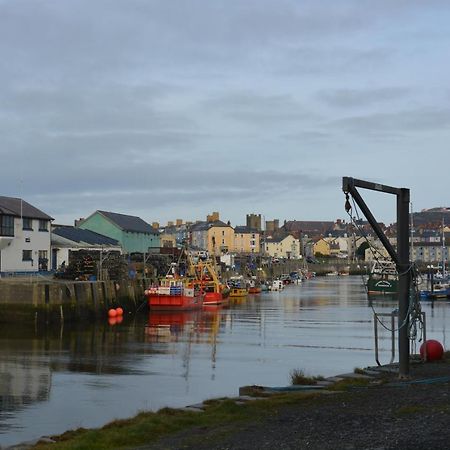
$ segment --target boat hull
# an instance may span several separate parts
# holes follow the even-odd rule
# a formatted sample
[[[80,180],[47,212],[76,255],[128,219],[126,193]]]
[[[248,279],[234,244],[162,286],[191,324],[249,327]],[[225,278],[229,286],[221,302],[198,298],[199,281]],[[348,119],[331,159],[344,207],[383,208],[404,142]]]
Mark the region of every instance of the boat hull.
[[[224,299],[222,293],[218,292],[206,292],[204,296],[203,303],[204,307],[206,305],[219,305],[223,303]]]
[[[147,295],[148,305],[151,310],[167,311],[180,310],[191,310],[200,309],[203,305],[203,297],[199,295],[198,296],[178,295],[167,295],[161,294],[153,293]]]
[[[259,287],[249,287],[248,289],[248,293],[251,294],[256,294],[261,293],[261,288]]]
[[[390,294],[396,294],[398,291],[398,280],[378,280],[371,278],[367,282],[367,291],[369,295]]]
[[[240,288],[232,287],[230,290],[230,292],[229,297],[234,298],[239,297],[243,297],[247,296],[248,292],[249,291],[245,288]]]

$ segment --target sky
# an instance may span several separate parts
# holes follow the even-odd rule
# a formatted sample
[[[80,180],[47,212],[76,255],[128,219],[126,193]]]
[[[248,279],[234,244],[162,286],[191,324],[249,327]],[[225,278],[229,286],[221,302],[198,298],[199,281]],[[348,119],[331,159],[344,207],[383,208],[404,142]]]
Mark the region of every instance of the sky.
[[[248,213],[261,214],[264,220],[324,220],[347,219],[341,178],[347,176],[411,190],[412,211],[450,205],[450,27],[450,2],[435,0],[125,0],[0,0],[0,195],[20,197],[52,216],[56,223],[72,224],[75,219],[89,216],[97,209],[139,216],[150,223],[174,220],[204,220],[212,211],[220,211],[220,219],[242,226]],[[359,190],[377,219],[388,223],[396,221],[395,196]]]

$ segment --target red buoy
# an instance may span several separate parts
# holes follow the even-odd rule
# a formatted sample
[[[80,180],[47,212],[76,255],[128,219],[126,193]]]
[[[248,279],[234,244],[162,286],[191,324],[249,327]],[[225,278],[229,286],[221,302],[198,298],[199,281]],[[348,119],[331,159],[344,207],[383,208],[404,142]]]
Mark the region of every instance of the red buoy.
[[[116,324],[120,324],[123,320],[123,316],[122,315],[118,315],[117,317],[116,315],[115,321],[116,319]]]
[[[116,317],[117,313],[116,309],[109,309],[108,314],[109,317],[111,318]]]
[[[420,355],[423,360],[425,357],[425,345],[426,347],[426,361],[433,361],[442,359],[444,351],[443,347],[439,341],[435,340],[427,340],[420,346]]]
[[[117,321],[116,317],[109,317],[108,320],[109,325],[111,325],[111,326],[115,325]]]
[[[117,315],[121,315],[119,316],[123,315],[123,309],[121,307],[117,307],[119,308],[116,308],[116,311]]]

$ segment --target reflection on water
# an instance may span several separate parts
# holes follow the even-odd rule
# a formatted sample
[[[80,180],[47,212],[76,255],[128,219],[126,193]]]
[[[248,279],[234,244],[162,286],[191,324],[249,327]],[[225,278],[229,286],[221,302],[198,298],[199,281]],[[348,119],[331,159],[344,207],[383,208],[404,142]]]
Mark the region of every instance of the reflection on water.
[[[237,395],[239,386],[248,384],[285,385],[289,383],[289,373],[294,369],[302,369],[309,375],[333,375],[374,364],[373,311],[388,313],[397,307],[395,299],[381,298],[368,302],[360,277],[326,277],[310,280],[301,285],[289,286],[282,292],[269,292],[234,300],[226,307],[211,306],[203,311],[125,315],[123,322],[57,326],[51,329],[3,325],[0,330],[0,445],[8,445],[43,435],[59,433],[71,428],[100,426],[113,419],[130,416],[144,409],[157,409],[163,406],[183,406],[216,396]],[[445,317],[448,306],[446,302],[428,302],[422,306],[427,313],[427,337],[440,340],[445,345],[446,338]],[[389,362],[391,346],[390,332],[380,330],[379,344],[381,362]]]

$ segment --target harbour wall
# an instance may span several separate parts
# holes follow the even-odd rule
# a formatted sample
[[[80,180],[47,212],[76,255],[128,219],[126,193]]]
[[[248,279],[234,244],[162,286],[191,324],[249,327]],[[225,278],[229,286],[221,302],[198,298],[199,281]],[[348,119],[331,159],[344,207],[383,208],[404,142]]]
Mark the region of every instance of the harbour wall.
[[[107,316],[108,309],[121,306],[124,310],[136,310],[144,301],[144,284],[142,280],[108,281],[52,281],[0,280],[0,322],[23,321],[43,321],[47,322],[62,321],[73,321],[84,319],[103,317]]]

